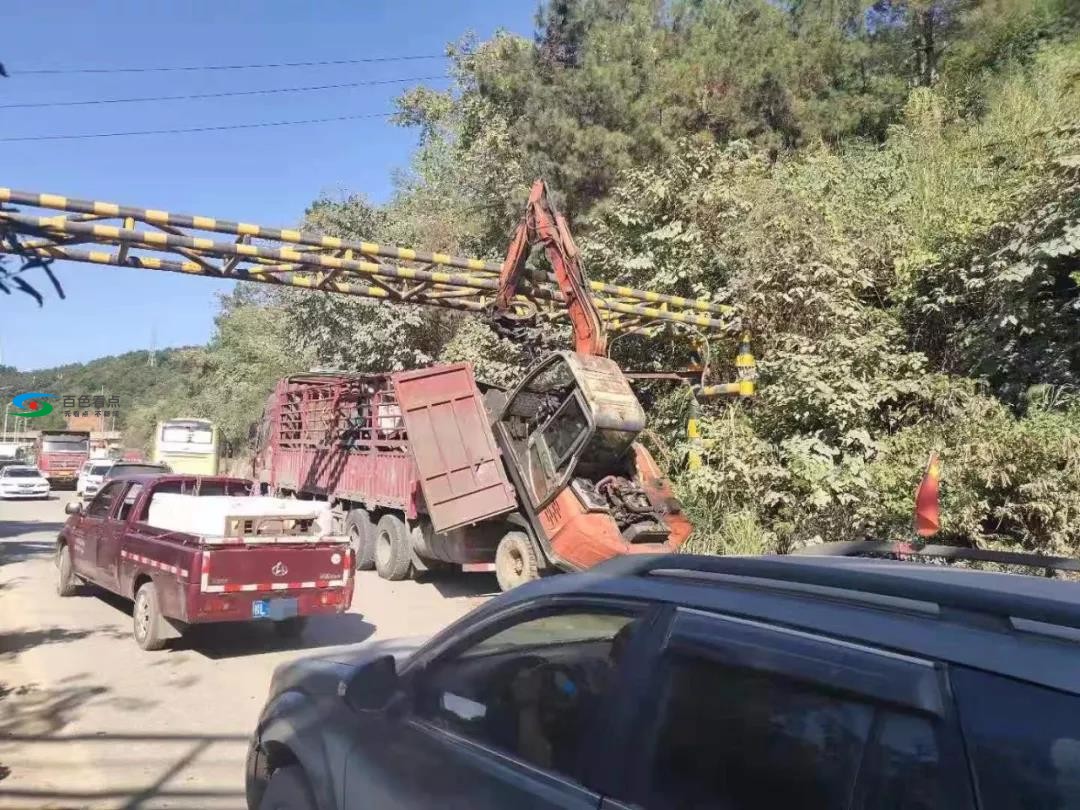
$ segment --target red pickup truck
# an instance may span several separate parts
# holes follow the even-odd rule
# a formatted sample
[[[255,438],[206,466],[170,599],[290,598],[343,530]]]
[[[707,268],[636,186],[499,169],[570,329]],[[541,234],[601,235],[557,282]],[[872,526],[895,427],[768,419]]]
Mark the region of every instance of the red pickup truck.
[[[70,516],[56,540],[57,590],[61,596],[73,595],[84,580],[134,601],[134,638],[142,649],[157,650],[191,624],[268,619],[283,636],[299,634],[308,615],[345,612],[352,602],[353,584],[351,550],[346,537],[325,535],[324,524],[311,517],[310,506],[298,501],[292,516],[275,498],[277,509],[259,510],[266,500],[251,496],[251,482],[242,479],[187,475],[138,476],[110,480],[89,504],[70,503],[65,508]],[[215,498],[233,506],[239,517],[223,516],[226,532],[197,533],[172,529],[160,516],[172,514],[172,520],[190,520],[211,503],[177,497]]]

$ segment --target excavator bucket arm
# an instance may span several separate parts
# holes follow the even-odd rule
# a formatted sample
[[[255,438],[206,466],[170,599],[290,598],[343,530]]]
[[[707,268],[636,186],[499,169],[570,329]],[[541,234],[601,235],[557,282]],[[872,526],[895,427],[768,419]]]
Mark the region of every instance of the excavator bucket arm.
[[[496,319],[517,320],[512,305],[532,247],[543,247],[564,300],[572,327],[576,352],[587,355],[606,356],[607,340],[600,313],[590,292],[590,285],[580,261],[580,254],[564,217],[556,210],[543,180],[536,180],[532,186],[525,214],[515,232],[499,276],[499,285],[494,304]]]

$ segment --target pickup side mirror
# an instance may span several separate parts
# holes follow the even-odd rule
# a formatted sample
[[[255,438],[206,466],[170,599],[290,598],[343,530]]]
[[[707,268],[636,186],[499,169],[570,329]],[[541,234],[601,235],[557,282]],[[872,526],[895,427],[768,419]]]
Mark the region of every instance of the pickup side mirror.
[[[385,710],[389,707],[398,693],[399,681],[395,658],[391,655],[384,655],[369,661],[359,667],[345,684],[343,698],[347,706],[358,712],[376,712]]]
[[[82,514],[83,510],[83,504],[79,502],[68,502],[64,508],[65,513],[69,515]]]

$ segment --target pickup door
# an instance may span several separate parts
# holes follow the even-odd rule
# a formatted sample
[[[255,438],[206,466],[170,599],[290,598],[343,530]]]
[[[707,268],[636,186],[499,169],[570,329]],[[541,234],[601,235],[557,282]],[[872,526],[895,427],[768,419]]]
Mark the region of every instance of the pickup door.
[[[73,566],[76,572],[90,580],[107,587],[112,587],[112,583],[105,577],[99,567],[99,546],[102,537],[106,532],[114,530],[112,516],[122,491],[127,483],[123,481],[112,481],[102,488],[90,502],[73,529]]]

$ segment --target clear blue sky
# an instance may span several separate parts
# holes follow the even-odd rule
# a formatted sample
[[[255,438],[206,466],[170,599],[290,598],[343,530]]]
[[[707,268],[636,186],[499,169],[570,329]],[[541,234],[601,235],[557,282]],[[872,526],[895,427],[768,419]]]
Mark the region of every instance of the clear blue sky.
[[[11,77],[0,81],[0,104],[244,90],[444,74],[446,60],[374,63],[364,65],[187,73],[20,76],[18,70],[292,62],[437,53],[470,29],[484,39],[500,28],[530,35],[537,0],[320,0],[314,3],[279,0],[198,0],[194,2],[4,2],[4,36],[0,56]],[[363,192],[378,201],[388,198],[393,168],[405,166],[415,142],[414,133],[375,119],[314,125],[225,132],[0,144],[0,186],[283,226],[295,224],[308,204],[325,191]],[[33,271],[35,286],[48,291],[43,309],[25,294],[0,295],[0,347],[3,363],[26,371],[147,347],[155,330],[157,347],[205,343],[212,331],[217,292],[228,290],[229,283],[128,269],[56,264],[68,300],[59,300],[39,271]],[[28,109],[0,109],[0,132],[7,136],[154,129],[311,118],[393,111],[393,99],[408,85],[385,85],[319,92],[173,102]]]

